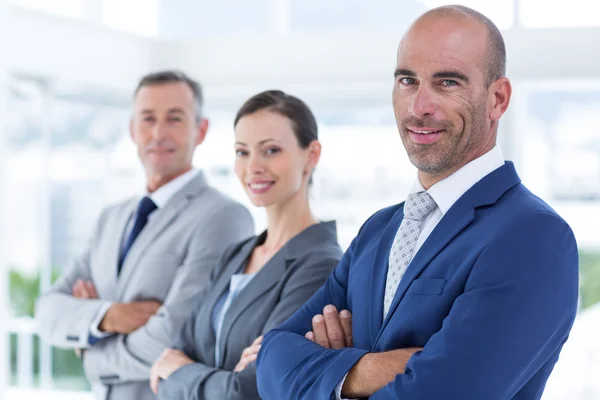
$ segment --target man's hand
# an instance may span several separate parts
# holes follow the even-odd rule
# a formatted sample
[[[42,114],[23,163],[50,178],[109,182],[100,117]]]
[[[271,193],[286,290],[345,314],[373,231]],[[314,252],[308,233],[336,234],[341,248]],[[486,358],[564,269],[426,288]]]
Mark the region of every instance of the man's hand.
[[[105,332],[124,334],[128,334],[136,330],[145,325],[150,318],[157,312],[162,304],[156,301],[139,301],[128,303],[113,303],[110,307],[99,325],[99,330]]]
[[[151,389],[156,395],[158,392],[158,386],[160,379],[166,380],[175,371],[186,365],[194,363],[194,361],[181,351],[169,348],[164,350],[162,354],[154,364],[151,369],[150,384]]]
[[[98,299],[98,295],[95,287],[92,282],[80,280],[78,279],[75,283],[72,288],[72,293],[74,297],[82,299]]]
[[[347,347],[353,347],[352,330],[352,319],[351,314],[348,310],[344,310],[338,313],[336,307],[332,305],[327,305],[323,311],[323,315],[319,314],[313,317],[312,323],[313,327],[312,331],[306,333],[305,337],[325,348],[341,349]]]
[[[406,365],[414,353],[423,350],[423,348],[406,348],[380,353],[371,353],[367,354],[360,359],[349,372],[342,388],[342,398],[358,398],[369,397],[384,387],[395,379],[396,375],[404,373]]]
[[[257,356],[261,347],[263,336],[259,336],[259,337],[255,339],[251,346],[244,349],[241,356],[240,360],[234,369],[234,372],[240,372],[246,368],[248,364],[249,364],[257,359]]]

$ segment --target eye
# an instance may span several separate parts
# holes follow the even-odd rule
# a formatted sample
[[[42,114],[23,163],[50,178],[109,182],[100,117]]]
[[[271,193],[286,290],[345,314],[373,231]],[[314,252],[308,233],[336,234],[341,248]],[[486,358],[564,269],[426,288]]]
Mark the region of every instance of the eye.
[[[243,157],[248,155],[248,152],[244,150],[240,149],[237,149],[235,152],[236,156],[239,157]]]
[[[280,152],[282,150],[276,147],[271,147],[266,149],[265,150],[265,154],[270,155],[274,155]]]
[[[443,86],[447,87],[458,86],[458,82],[457,81],[446,79],[448,80],[444,80],[441,82],[442,86]]]
[[[155,118],[152,116],[147,116],[142,119],[145,122],[151,123],[155,121]]]
[[[404,85],[412,85],[416,83],[416,79],[411,77],[402,77],[404,78],[400,78],[399,82]]]
[[[182,118],[180,117],[170,117],[169,120],[171,122],[181,122],[182,120]]]

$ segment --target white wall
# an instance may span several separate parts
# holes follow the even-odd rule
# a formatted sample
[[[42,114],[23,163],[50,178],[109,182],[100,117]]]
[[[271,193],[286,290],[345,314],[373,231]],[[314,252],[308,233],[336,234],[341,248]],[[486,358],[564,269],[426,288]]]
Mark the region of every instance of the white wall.
[[[7,63],[6,68],[11,71],[45,77],[93,86],[131,89],[142,74],[146,74],[151,64],[153,45],[151,40],[111,30],[101,26],[48,15],[16,7],[8,7],[7,23],[3,31],[10,33],[10,39],[6,41],[1,58]]]
[[[173,43],[157,43],[152,59],[152,65],[157,68],[177,66],[191,72],[219,97],[216,88],[223,97],[241,92],[245,95],[267,87],[282,86],[298,88],[303,92],[319,92],[332,100],[355,98],[372,100],[374,96],[388,101],[390,94],[397,45],[402,33],[397,35],[377,36],[339,34],[313,35],[226,37],[216,37]],[[600,76],[600,57],[593,50],[600,41],[600,28],[579,28],[575,29],[546,29],[534,30],[514,29],[504,32],[507,47],[509,76],[515,81],[536,80],[596,78]]]

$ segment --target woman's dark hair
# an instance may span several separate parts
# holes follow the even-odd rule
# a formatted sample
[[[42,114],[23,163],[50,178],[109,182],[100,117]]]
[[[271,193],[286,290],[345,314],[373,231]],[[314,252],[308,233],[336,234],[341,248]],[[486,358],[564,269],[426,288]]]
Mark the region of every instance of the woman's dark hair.
[[[278,113],[288,118],[292,123],[294,132],[299,144],[302,149],[307,149],[311,142],[318,139],[318,130],[315,118],[309,107],[301,100],[280,90],[268,90],[255,95],[245,102],[237,113],[234,122],[234,128],[241,118],[261,110],[266,110]]]

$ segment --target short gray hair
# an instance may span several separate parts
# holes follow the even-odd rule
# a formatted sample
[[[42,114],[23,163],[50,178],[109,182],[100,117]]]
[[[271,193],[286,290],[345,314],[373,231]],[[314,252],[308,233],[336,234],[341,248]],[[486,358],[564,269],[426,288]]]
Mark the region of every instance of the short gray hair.
[[[191,90],[194,96],[197,120],[200,121],[203,115],[203,97],[202,88],[199,82],[191,78],[183,72],[179,70],[165,70],[151,73],[142,77],[137,86],[134,93],[134,97],[137,95],[141,88],[154,85],[174,83],[185,83]]]

